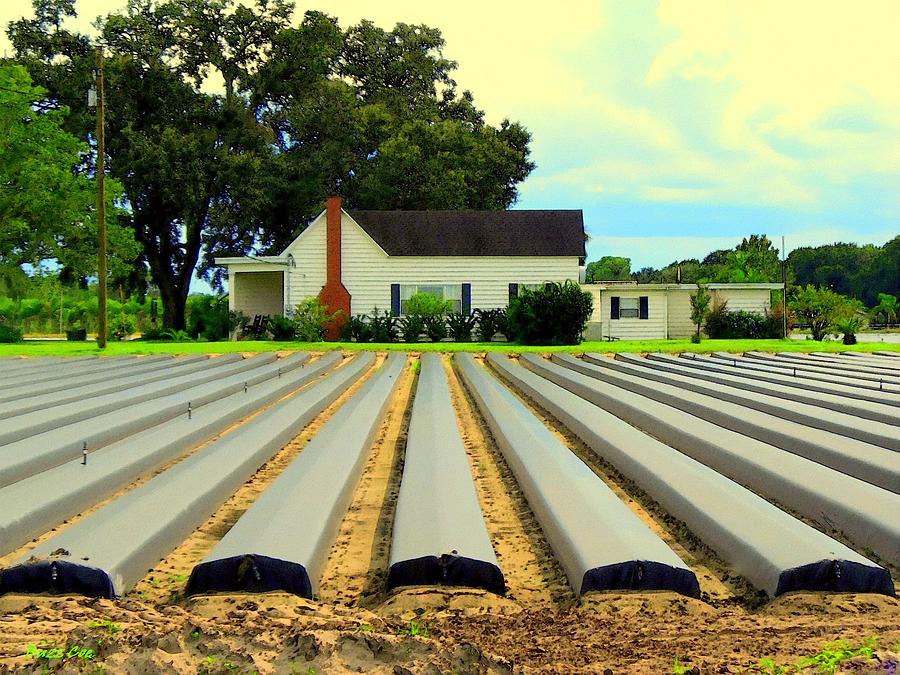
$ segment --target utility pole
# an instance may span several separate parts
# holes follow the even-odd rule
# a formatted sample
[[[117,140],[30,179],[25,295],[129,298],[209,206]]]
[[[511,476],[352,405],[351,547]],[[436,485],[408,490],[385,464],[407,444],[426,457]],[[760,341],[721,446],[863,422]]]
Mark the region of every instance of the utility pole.
[[[100,349],[105,349],[107,345],[107,240],[105,190],[105,139],[104,126],[105,104],[104,67],[104,55],[102,46],[96,46],[97,120],[97,162],[96,167],[97,189],[98,247],[98,302],[99,300],[97,344]]]
[[[787,314],[788,310],[787,303],[787,281],[785,255],[785,238],[783,234],[782,239],[782,244],[781,255],[782,259],[781,264],[783,290],[782,309],[783,337],[786,341],[788,337],[787,322]]]

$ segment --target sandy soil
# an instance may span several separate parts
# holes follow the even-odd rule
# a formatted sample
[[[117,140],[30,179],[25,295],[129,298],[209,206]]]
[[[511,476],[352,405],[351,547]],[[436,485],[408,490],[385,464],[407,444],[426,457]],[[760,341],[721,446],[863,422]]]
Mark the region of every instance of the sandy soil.
[[[385,594],[382,587],[389,554],[392,515],[398,490],[415,381],[415,369],[407,368],[374,444],[352,504],[333,547],[315,602],[284,594],[227,594],[186,599],[180,594],[190,570],[289,463],[344,400],[362,385],[357,384],[260,470],[199,529],[119,602],[71,597],[0,596],[0,671],[147,673],[409,673],[672,673],[675,658],[695,673],[745,673],[766,656],[784,664],[818,652],[829,641],[843,639],[856,643],[875,635],[886,650],[849,672],[887,673],[891,659],[900,662],[900,601],[880,595],[795,593],[764,603],[687,529],[529,402],[525,403],[697,572],[704,593],[702,601],[667,593],[594,593],[577,601],[493,439],[448,360],[445,364],[462,436],[489,531],[510,589],[505,598],[477,590],[416,587]],[[65,659],[35,659],[28,646],[77,651]]]

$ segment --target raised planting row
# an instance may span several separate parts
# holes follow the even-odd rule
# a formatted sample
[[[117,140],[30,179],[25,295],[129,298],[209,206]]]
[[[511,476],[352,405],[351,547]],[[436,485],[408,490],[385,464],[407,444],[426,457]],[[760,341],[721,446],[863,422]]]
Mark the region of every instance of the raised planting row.
[[[654,353],[646,355],[647,360],[663,362],[700,371],[700,376],[710,380],[717,374],[732,375],[735,379],[729,378],[728,383],[739,382],[743,388],[754,391],[753,387],[758,383],[776,386],[766,389],[765,393],[776,395],[783,393],[801,401],[819,400],[816,394],[826,394],[835,396],[838,404],[842,410],[858,401],[874,403],[895,408],[900,407],[900,394],[888,394],[849,385],[795,377],[786,373],[768,372],[764,369],[741,368],[730,361],[719,360],[703,355],[685,353],[678,356]],[[900,411],[893,410],[894,415],[900,414]]]
[[[519,387],[562,422],[600,456],[608,461],[675,517],[683,521],[694,533],[751,582],[771,595],[797,590],[873,591],[892,594],[893,586],[888,572],[842,544],[798,520],[720,473],[644,433],[580,396],[585,382],[578,382],[562,369],[533,356],[525,356],[524,364],[549,376],[550,380],[538,377],[493,355],[489,358]]]
[[[64,592],[106,597],[123,595],[157,562],[170,552],[207,518],[269,459],[281,449],[371,366],[375,358],[372,353],[363,353],[321,381],[284,400],[150,480],[39,545],[16,565],[4,570],[0,576],[0,592]]]
[[[407,440],[403,472],[394,522],[387,587],[432,584],[478,587],[501,594],[505,591],[504,577],[494,553],[478,500],[469,464],[458,428],[447,380],[439,355],[423,353]]]
[[[794,352],[780,352],[775,354],[775,358],[791,360],[819,366],[824,365],[837,369],[852,372],[859,372],[889,376],[900,379],[900,370],[895,365],[856,361],[837,355],[833,356],[826,353],[815,353],[809,354]],[[761,352],[753,352],[755,356]]]
[[[871,385],[876,385],[881,390],[885,389],[896,392],[900,383],[900,377],[891,372],[875,372],[865,367],[858,367],[852,364],[845,366],[839,366],[814,358],[809,359],[789,354],[771,354],[751,351],[744,354],[746,358],[759,362],[765,365],[787,368],[795,372],[810,373],[867,382]]]
[[[190,594],[218,591],[238,591],[259,592],[280,590],[311,598],[317,589],[329,551],[352,498],[370,448],[407,360],[405,354],[395,353],[388,357],[387,362],[344,404],[307,445],[303,451],[241,517],[209,555],[195,567],[188,581],[186,592]]]
[[[196,409],[237,391],[248,391],[254,384],[278,377],[285,372],[302,366],[308,359],[308,354],[299,353],[275,363],[269,354],[264,360],[255,356],[235,364],[214,369],[222,378],[197,384],[192,382],[176,391],[132,405],[119,406],[111,405],[111,410],[98,412],[95,416],[27,436],[15,442],[0,446],[0,488],[63,463],[80,460],[90,465],[89,458],[84,456],[100,447],[180,416],[190,417]],[[243,366],[236,373],[232,367]]]
[[[842,403],[840,399],[832,399],[831,413],[823,416],[820,404],[828,398],[821,394],[818,401],[811,398],[803,402],[783,390],[783,397],[758,389],[751,393],[742,388],[739,381],[728,382],[720,378],[714,380],[700,379],[689,368],[682,371],[675,367],[670,367],[635,356],[611,359],[595,354],[585,354],[584,359],[588,362],[623,373],[639,376],[726,401],[780,418],[894,450],[900,450],[900,430],[896,429],[900,421],[900,411],[880,404],[855,405],[845,401],[842,409],[834,409]],[[869,413],[876,414],[882,419],[860,419],[860,408],[866,408]]]
[[[454,358],[506,461],[513,473],[576,594],[612,589],[671,590],[695,597],[701,593],[696,576],[679,557],[630,510],[596,474],[564,445],[511,393],[477,364],[472,354],[458,353]]]
[[[606,365],[615,364],[615,360],[604,357],[591,357],[591,363],[564,355],[553,354],[553,361],[590,377],[611,383],[651,399],[671,405],[717,425],[798,454],[894,492],[900,492],[900,465],[897,461],[897,454],[892,450],[784,419],[704,394],[700,394],[669,384],[664,384],[639,375],[621,373]]]
[[[824,382],[830,384],[839,384],[871,392],[880,392],[900,393],[900,387],[896,387],[890,384],[886,385],[876,377],[862,379],[853,375],[843,376],[812,367],[797,366],[785,361],[769,361],[720,352],[715,352],[710,355],[711,359],[717,362],[723,362],[734,367],[753,371],[759,373],[774,374],[793,378],[799,382],[804,381]]]
[[[892,563],[900,562],[900,524],[894,514],[900,506],[898,495],[782,449],[700,419],[673,406],[658,402],[614,384],[595,379],[536,357],[522,358],[523,364],[546,379],[609,413],[601,418],[617,425],[625,423],[650,432],[658,440],[765,497],[807,517],[828,533],[835,529],[841,531],[861,548],[870,548]],[[595,425],[600,413],[551,388],[557,396],[556,404],[578,405],[586,424]],[[605,439],[611,427],[604,426],[595,433]],[[751,516],[747,526],[753,527]],[[687,498],[694,498],[695,490]]]
[[[118,379],[145,372],[151,376],[163,373],[169,368],[182,366],[186,364],[209,359],[208,355],[199,355],[175,358],[168,355],[158,355],[164,358],[147,357],[128,359],[119,368],[83,373],[67,374],[61,371],[57,372],[54,378],[43,382],[33,382],[31,378],[20,376],[9,382],[4,382],[0,394],[0,403],[11,402],[84,386]],[[4,364],[0,363],[0,373]]]
[[[456,354],[452,373],[439,355],[426,354],[412,371],[407,354],[393,353],[376,369],[376,355],[364,352],[348,360],[333,352],[311,361],[305,353],[282,358],[160,360],[154,369],[142,360],[84,359],[59,377],[83,392],[84,417],[73,417],[71,400],[51,404],[66,388],[23,398],[47,401],[46,415],[61,425],[53,429],[35,421],[37,409],[7,417],[25,436],[0,447],[0,556],[10,554],[11,565],[0,572],[0,593],[71,593],[121,597],[223,506],[276,455],[260,494],[191,572],[185,593],[285,591],[314,599],[339,533],[355,516],[348,512],[360,481],[374,446],[398,391],[409,392],[418,371],[396,496],[386,489],[381,513],[395,515],[382,533],[391,550],[384,563],[384,590],[437,583],[505,593],[504,560],[494,552],[460,427],[447,380],[459,377],[495,442],[506,479],[515,482],[575,594],[609,590],[672,591],[699,598],[697,573],[607,485],[619,475],[687,528],[740,575],[771,596],[798,590],[895,594],[893,580],[878,560],[900,565],[900,468],[892,393],[840,382],[790,376],[754,357],[735,357],[753,368],[720,359],[568,357],[488,355],[485,366],[471,354]],[[605,480],[563,440],[557,429],[570,433],[619,473]],[[308,443],[278,454],[305,429]],[[870,369],[869,361],[830,355],[860,369]],[[113,368],[103,381],[81,368]],[[307,426],[323,414],[330,415],[313,433]],[[38,544],[24,554],[19,548],[34,538]],[[88,395],[114,383],[125,388]],[[123,403],[118,409],[105,406],[116,395]],[[298,453],[282,470],[283,457]],[[24,372],[38,365],[15,365]]]
[[[749,399],[755,409],[803,422],[811,416],[815,419],[812,426],[817,426],[822,417],[820,408],[827,408],[843,416],[832,429],[841,434],[844,429],[848,429],[847,435],[853,436],[861,426],[865,430],[865,419],[894,427],[900,426],[900,411],[896,406],[874,401],[857,400],[832,392],[819,391],[813,392],[788,384],[765,382],[728,373],[724,366],[718,370],[704,369],[701,365],[670,355],[655,355],[646,359],[636,355],[616,355],[616,359],[626,364],[694,380],[695,391],[721,393],[723,398],[737,402]],[[793,403],[806,404],[807,408],[796,408]],[[687,381],[679,379],[671,382]],[[900,405],[900,395],[896,401]]]
[[[16,385],[25,383],[22,376],[27,374],[27,384],[38,384],[50,381],[54,381],[60,377],[99,372],[112,372],[137,363],[147,363],[147,358],[152,362],[160,362],[173,359],[171,355],[155,355],[145,357],[129,356],[100,358],[83,358],[63,359],[55,363],[44,363],[42,359],[34,359],[34,365],[29,364],[20,368],[7,367],[4,360],[0,369],[0,385]]]
[[[125,390],[205,370],[208,366],[209,357],[205,355],[195,355],[158,363],[138,363],[114,373],[97,373],[71,378],[62,378],[45,385],[26,385],[5,389],[0,406],[0,420],[33,411],[47,410],[53,407],[76,401],[82,401],[95,397]],[[223,363],[240,361],[239,353],[216,358]]]
[[[251,370],[261,365],[274,362],[275,354],[253,355],[248,359],[228,360],[211,359],[205,363],[206,367],[199,371],[136,387],[127,391],[103,395],[18,415],[4,421],[0,434],[0,446],[6,445],[46,430],[56,428],[94,417],[106,412],[117,411],[127,406],[182,392],[188,388],[209,382],[222,380],[229,376]]]
[[[0,490],[0,555],[5,555],[35,537],[120,490],[132,481],[187,453],[197,445],[226,430],[257,410],[278,400],[327,372],[341,361],[340,353],[333,352],[317,360],[313,365],[304,368],[286,369],[281,377],[272,378],[254,385],[245,392],[241,389],[193,411],[190,417],[185,414],[146,429],[103,447],[90,454],[89,464],[73,466],[72,462],[60,465],[19,481]]]

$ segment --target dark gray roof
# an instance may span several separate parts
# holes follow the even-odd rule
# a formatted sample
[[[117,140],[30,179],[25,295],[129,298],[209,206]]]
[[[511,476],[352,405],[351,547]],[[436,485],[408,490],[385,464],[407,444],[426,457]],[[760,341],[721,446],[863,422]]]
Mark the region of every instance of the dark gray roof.
[[[347,212],[389,256],[572,256],[585,257],[585,236],[582,210],[435,211],[386,211],[359,210]]]

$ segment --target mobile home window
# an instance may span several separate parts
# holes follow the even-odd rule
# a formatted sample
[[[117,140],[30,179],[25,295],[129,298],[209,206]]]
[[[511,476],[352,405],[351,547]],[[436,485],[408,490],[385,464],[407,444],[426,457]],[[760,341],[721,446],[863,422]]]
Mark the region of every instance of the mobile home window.
[[[400,284],[400,315],[406,315],[406,303],[412,296],[418,293],[427,293],[448,301],[453,303],[451,311],[457,313],[462,311],[462,284]]]
[[[620,297],[620,305],[619,318],[639,318],[639,298]]]

